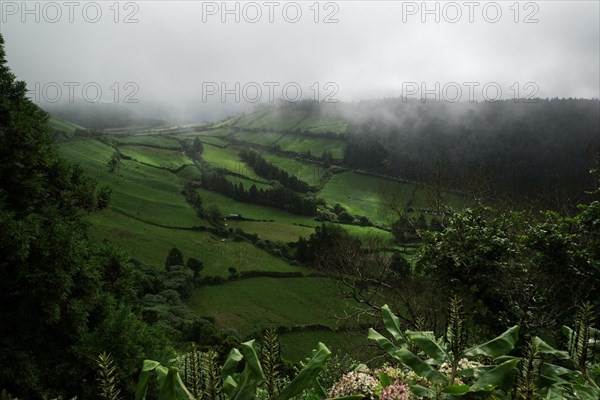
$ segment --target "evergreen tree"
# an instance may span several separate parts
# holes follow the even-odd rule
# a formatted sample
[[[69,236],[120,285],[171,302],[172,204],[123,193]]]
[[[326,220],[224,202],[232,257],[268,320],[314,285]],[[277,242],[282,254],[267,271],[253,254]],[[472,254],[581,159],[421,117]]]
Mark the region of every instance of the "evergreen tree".
[[[168,272],[170,270],[171,266],[176,266],[174,265],[183,266],[184,264],[184,259],[183,255],[181,251],[175,247],[172,247],[167,256],[165,263],[165,268]]]
[[[94,359],[103,350],[115,354],[115,361],[120,367],[121,378],[131,379],[141,359],[147,356],[159,357],[153,350],[158,348],[154,334],[131,311],[128,305],[134,300],[131,266],[124,261],[124,256],[110,245],[95,245],[88,240],[81,216],[107,205],[109,190],[97,190],[95,182],[84,174],[81,168],[71,166],[58,156],[47,126],[47,114],[26,97],[25,82],[18,82],[6,65],[3,38],[0,34],[0,255],[0,380],[6,389],[20,398],[55,397],[59,395],[91,393],[95,375]]]
[[[199,260],[193,257],[189,257],[187,263],[187,267],[190,269],[194,272],[194,277],[198,277],[200,272],[202,271],[204,267],[202,261]]]

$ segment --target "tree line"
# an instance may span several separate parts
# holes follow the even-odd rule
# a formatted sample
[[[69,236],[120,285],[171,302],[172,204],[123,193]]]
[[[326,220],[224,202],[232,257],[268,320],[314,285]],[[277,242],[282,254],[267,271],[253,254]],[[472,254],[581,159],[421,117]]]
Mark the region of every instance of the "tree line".
[[[310,186],[305,182],[304,182],[293,175],[288,174],[288,172],[270,163],[258,153],[252,150],[243,150],[239,153],[242,160],[250,165],[256,174],[270,181],[275,180],[285,187],[296,192],[306,193],[310,190]]]
[[[344,156],[344,163],[352,167],[369,169],[411,180],[430,182],[435,179],[442,179],[448,186],[460,189],[479,180],[499,191],[540,196],[556,191],[570,194],[581,193],[581,188],[594,188],[588,170],[598,165],[600,150],[600,124],[599,101],[595,99],[540,99],[532,103],[509,101],[490,103],[422,103],[415,100],[389,99],[362,103],[360,111],[353,114],[347,133],[347,146]]]
[[[314,198],[301,195],[285,187],[278,185],[268,189],[258,189],[254,183],[247,191],[241,182],[236,184],[226,179],[226,175],[221,172],[205,173],[201,182],[202,187],[228,196],[237,201],[262,205],[280,209],[299,215],[315,216],[317,212],[317,205]]]

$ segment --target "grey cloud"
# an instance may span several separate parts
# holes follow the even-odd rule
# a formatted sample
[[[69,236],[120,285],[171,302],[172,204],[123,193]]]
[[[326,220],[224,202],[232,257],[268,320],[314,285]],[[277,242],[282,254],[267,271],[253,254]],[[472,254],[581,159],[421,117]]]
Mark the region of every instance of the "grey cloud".
[[[288,23],[276,11],[274,24],[266,21],[266,6],[261,1],[262,20],[254,24],[245,21],[221,23],[219,15],[208,17],[207,23],[202,21],[202,10],[208,3],[188,1],[174,2],[136,1],[138,24],[113,23],[109,2],[100,2],[104,16],[97,24],[88,23],[80,17],[73,23],[21,22],[17,16],[3,14],[1,30],[6,39],[9,65],[17,75],[31,86],[36,82],[98,82],[103,89],[103,101],[111,101],[113,83],[135,82],[139,87],[140,111],[144,104],[155,110],[158,103],[180,118],[214,118],[243,109],[248,103],[233,104],[233,96],[228,96],[226,104],[221,104],[220,96],[211,96],[211,107],[202,102],[202,82],[225,82],[232,88],[234,83],[297,82],[302,88],[304,97],[311,97],[311,86],[318,81],[322,95],[325,82],[335,82],[339,88],[337,98],[345,101],[401,95],[405,82],[425,82],[428,88],[451,82],[499,82],[506,97],[512,84],[534,82],[539,85],[539,97],[599,97],[600,75],[600,3],[590,1],[572,2],[536,1],[538,24],[515,23],[509,2],[498,2],[504,14],[498,23],[488,23],[476,11],[474,24],[466,21],[466,14],[459,23],[420,21],[418,14],[402,22],[402,11],[407,2],[340,1],[334,3],[339,9],[335,16],[340,23],[313,23],[312,2],[298,2],[304,14],[298,23]],[[320,9],[319,19],[323,18],[331,9]],[[131,10],[120,10],[121,20]],[[528,10],[520,10],[521,20]],[[268,100],[264,92],[261,100]]]

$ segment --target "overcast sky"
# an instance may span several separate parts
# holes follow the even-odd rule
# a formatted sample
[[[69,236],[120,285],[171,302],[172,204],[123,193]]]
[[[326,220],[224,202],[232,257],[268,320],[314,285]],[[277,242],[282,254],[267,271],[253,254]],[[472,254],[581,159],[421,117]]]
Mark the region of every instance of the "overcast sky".
[[[427,89],[430,97],[465,100],[471,97],[513,98],[518,89],[519,96],[599,98],[600,60],[600,1],[567,1],[501,2],[427,2],[425,11],[422,2],[382,1],[286,2],[227,2],[225,6],[231,13],[225,13],[223,2],[179,1],[140,1],[115,3],[111,1],[65,3],[27,2],[25,11],[21,1],[0,2],[0,29],[5,38],[8,63],[15,74],[32,88],[55,82],[63,87],[62,101],[69,95],[66,83],[71,81],[75,97],[81,97],[84,85],[95,82],[84,96],[94,100],[97,86],[102,90],[102,101],[124,101],[126,96],[144,103],[162,102],[174,107],[183,107],[203,101],[221,101],[222,88],[232,91],[225,98],[227,103],[254,101],[269,102],[271,97],[294,99],[299,87],[304,98],[347,101],[405,95],[422,96]],[[55,97],[53,89],[48,86],[44,96]]]

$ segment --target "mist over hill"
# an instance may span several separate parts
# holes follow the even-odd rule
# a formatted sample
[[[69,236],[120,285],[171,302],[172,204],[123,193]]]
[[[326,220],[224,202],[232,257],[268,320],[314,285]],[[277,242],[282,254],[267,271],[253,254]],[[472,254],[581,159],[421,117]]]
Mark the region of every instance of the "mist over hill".
[[[466,184],[478,184],[480,190],[546,194],[555,192],[578,193],[593,183],[589,171],[597,165],[600,142],[600,102],[596,99],[538,99],[534,101],[466,102],[455,103],[441,102],[423,102],[413,99],[395,98],[336,104],[302,102],[293,104],[285,103],[268,107],[261,107],[241,118],[229,120],[232,127],[259,130],[280,130],[302,135],[318,135],[338,138],[346,142],[343,163],[354,168],[362,168],[414,181],[427,182],[441,178],[445,185],[464,189]],[[347,128],[321,128],[318,133],[306,123],[312,120],[336,122]],[[261,125],[261,121],[270,121],[270,126]]]

